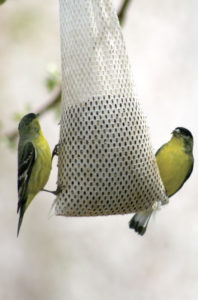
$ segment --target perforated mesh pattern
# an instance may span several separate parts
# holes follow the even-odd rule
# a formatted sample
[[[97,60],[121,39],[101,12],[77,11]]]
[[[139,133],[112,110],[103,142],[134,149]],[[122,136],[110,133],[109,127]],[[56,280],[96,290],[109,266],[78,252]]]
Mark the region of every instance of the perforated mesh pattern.
[[[98,215],[121,214],[138,211],[152,207],[157,202],[165,203],[167,200],[157,167],[151,145],[145,120],[134,94],[131,82],[129,64],[117,16],[109,0],[77,0],[60,0],[62,55],[62,73],[63,89],[61,127],[58,166],[58,185],[62,186],[62,191],[57,197],[55,210],[57,215],[78,216],[89,216]]]

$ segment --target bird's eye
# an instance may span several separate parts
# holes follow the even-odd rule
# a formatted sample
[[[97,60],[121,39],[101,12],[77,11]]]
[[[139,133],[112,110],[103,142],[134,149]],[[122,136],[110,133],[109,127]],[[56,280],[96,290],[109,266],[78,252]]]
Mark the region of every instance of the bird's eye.
[[[178,127],[175,131],[176,133],[180,133],[180,129]]]

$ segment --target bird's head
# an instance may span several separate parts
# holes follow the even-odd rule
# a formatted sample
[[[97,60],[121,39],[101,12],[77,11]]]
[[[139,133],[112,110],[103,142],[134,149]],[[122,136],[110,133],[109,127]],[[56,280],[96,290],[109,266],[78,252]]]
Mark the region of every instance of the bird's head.
[[[19,133],[21,135],[25,135],[38,134],[40,130],[40,124],[37,118],[39,116],[33,113],[28,113],[30,114],[25,115],[21,120],[18,127]]]
[[[173,138],[180,139],[182,139],[183,140],[185,145],[188,149],[188,150],[192,151],[193,145],[193,137],[191,132],[187,129],[183,127],[178,127],[174,129],[172,133],[173,134]]]

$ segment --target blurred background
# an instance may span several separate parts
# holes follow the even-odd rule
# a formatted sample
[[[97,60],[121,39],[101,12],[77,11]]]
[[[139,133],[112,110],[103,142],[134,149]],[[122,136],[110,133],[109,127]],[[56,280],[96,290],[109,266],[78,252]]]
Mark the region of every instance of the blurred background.
[[[177,126],[187,127],[193,132],[195,144],[194,148],[195,166],[191,177],[181,190],[170,200],[170,204],[162,208],[151,221],[144,237],[140,237],[133,231],[129,230],[128,225],[131,215],[88,218],[49,217],[50,208],[54,199],[53,195],[41,192],[32,203],[25,216],[18,240],[16,236],[18,217],[16,213],[17,199],[17,155],[16,148],[11,148],[5,139],[1,140],[0,149],[0,287],[0,299],[12,300],[53,299],[84,300],[131,299],[146,300],[153,299],[168,300],[198,299],[198,200],[197,178],[198,174],[196,165],[197,153],[198,125],[197,117],[198,105],[198,37],[197,1],[175,0],[133,0],[129,8],[123,27],[123,32],[139,97],[148,120],[153,144],[155,150],[170,139],[170,133]],[[47,89],[45,83],[49,68],[55,64],[60,70],[59,10],[58,1],[52,0],[45,1],[37,0],[8,0],[0,9],[0,133],[7,133],[17,128],[17,116],[28,111],[35,111],[45,104],[51,93]],[[41,125],[52,149],[58,140],[59,130],[57,113],[51,110],[41,118]],[[56,185],[56,157],[47,189],[54,189]],[[115,7],[119,8],[122,1],[114,0]]]

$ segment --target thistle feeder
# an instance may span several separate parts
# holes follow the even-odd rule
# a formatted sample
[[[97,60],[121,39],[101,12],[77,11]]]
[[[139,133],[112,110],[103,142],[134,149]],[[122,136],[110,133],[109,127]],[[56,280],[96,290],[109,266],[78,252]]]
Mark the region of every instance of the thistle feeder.
[[[116,12],[110,0],[60,0],[60,18],[62,77],[62,98],[58,166],[58,185],[62,187],[62,190],[55,200],[55,214],[66,216],[94,216],[132,213],[151,208],[155,209],[161,204],[165,204],[168,200],[159,173],[150,139],[148,128],[144,115],[135,94],[133,82],[131,76],[130,66],[120,26]]]

